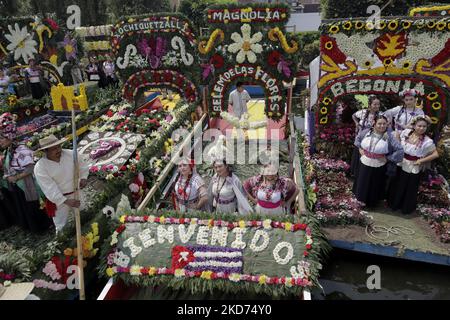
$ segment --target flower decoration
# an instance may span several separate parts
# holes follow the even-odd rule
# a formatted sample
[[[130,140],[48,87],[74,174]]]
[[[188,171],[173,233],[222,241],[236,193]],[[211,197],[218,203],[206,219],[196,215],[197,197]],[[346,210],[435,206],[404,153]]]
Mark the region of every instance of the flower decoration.
[[[397,20],[393,20],[389,22],[388,25],[388,29],[392,31],[396,30],[398,28],[398,24],[399,24]]]
[[[28,32],[26,25],[22,28],[19,27],[18,23],[15,23],[14,30],[10,24],[8,27],[10,33],[3,36],[11,43],[5,48],[9,51],[14,52],[14,60],[16,61],[22,58],[26,63],[38,53],[37,48],[36,50],[37,43]]]
[[[344,21],[343,28],[345,30],[350,30],[352,27],[352,22],[350,21],[346,21],[345,23]]]
[[[361,29],[366,25],[361,21],[357,21],[355,24],[355,28],[359,30],[360,29]]]
[[[262,47],[259,43],[262,39],[262,33],[258,32],[252,35],[251,34],[251,27],[248,23],[241,26],[242,37],[239,33],[235,32],[231,35],[231,39],[235,42],[228,46],[228,51],[232,53],[237,53],[236,60],[237,63],[243,63],[246,59],[251,63],[256,63],[256,54],[262,53]]]
[[[412,65],[411,62],[412,61],[407,61],[409,60],[405,61],[404,61],[402,65],[402,68],[405,69],[410,69]]]
[[[428,94],[427,97],[428,100],[432,101],[438,98],[438,96],[437,92],[432,92]]]
[[[211,64],[217,69],[221,69],[224,65],[224,59],[221,55],[216,53],[216,54],[213,55],[210,60],[210,64]]]
[[[60,28],[57,22],[54,20],[50,18],[47,18],[43,21],[49,24],[48,25],[55,31],[58,31]]]
[[[268,64],[272,66],[276,66],[280,60],[281,56],[281,53],[278,51],[273,51],[269,54],[268,59]]]
[[[405,28],[405,30],[410,28],[412,24],[412,21],[402,21],[402,26],[404,30]]]
[[[330,33],[335,34],[340,30],[338,25],[334,25],[330,27],[329,30]]]
[[[436,26],[436,22],[434,21],[428,21],[427,23],[427,27],[430,29],[432,29]]]
[[[69,35],[66,35],[63,42],[61,42],[59,46],[64,48],[66,56],[66,60],[71,60],[69,59],[74,58],[75,60],[78,51],[77,48],[77,43],[75,39],[71,39]]]
[[[443,21],[439,21],[436,25],[436,29],[440,31],[444,30],[446,26],[446,23]]]

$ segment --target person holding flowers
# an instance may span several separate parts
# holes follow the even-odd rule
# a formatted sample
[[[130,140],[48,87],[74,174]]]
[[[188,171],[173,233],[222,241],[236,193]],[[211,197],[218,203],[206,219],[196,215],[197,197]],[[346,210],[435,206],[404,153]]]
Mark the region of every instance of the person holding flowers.
[[[398,170],[396,178],[391,185],[389,189],[388,200],[389,207],[393,210],[400,210],[404,214],[410,214],[415,211],[417,204],[417,198],[421,173],[430,162],[438,158],[439,155],[433,140],[426,135],[427,130],[432,122],[428,116],[417,116],[410,123],[412,128],[402,131],[400,138],[401,144],[404,150],[404,157],[401,163],[401,170]]]
[[[374,125],[374,121],[380,111],[381,102],[378,96],[374,95],[370,95],[368,98],[368,109],[363,109],[358,111],[353,114],[352,118],[355,123],[356,127],[356,136],[360,132],[364,130],[370,129]],[[351,161],[351,173],[356,179],[357,175],[360,161],[360,155],[359,148],[355,146]]]
[[[395,163],[401,162],[403,155],[403,150],[400,144],[388,129],[388,119],[383,115],[379,115],[374,119],[375,123],[373,128],[364,130],[359,133],[355,141],[355,146],[358,147],[361,156],[360,161],[359,173],[354,183],[353,190],[357,200],[363,203],[367,207],[373,207],[377,205],[378,201],[382,200],[385,196],[386,173],[388,161]]]
[[[184,213],[192,211],[201,211],[208,202],[207,192],[204,181],[201,176],[197,173],[195,165],[192,159],[185,157],[179,161],[178,166],[179,176],[176,183],[174,192],[176,204],[176,209],[181,212]]]
[[[33,151],[28,148],[25,144],[19,142],[17,135],[17,127],[12,115],[9,113],[5,113],[0,116],[0,147],[6,150],[2,163],[3,172],[2,187],[7,190],[5,193],[5,202],[9,199],[13,206],[14,214],[14,219],[13,223],[26,230],[37,233],[47,230],[51,225],[51,221],[40,207],[40,191],[33,177],[34,162]]]

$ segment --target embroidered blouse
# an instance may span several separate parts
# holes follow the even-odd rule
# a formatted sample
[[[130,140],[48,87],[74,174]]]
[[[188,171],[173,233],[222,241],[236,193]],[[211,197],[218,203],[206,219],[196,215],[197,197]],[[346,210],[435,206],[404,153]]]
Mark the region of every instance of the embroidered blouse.
[[[423,141],[416,144],[413,144],[407,141],[412,129],[407,129],[401,132],[400,138],[402,146],[405,154],[409,155],[414,157],[423,158],[434,152],[437,149],[432,139],[427,136],[425,136]],[[405,172],[417,174],[424,169],[424,165],[415,165],[413,160],[403,159],[402,168]]]
[[[374,132],[369,131],[362,140],[361,144],[361,148],[366,151],[370,153],[377,154],[383,154],[385,155],[389,153],[387,134],[385,135],[381,135]],[[374,167],[379,167],[383,166],[387,162],[386,158],[373,158],[363,155],[361,158],[361,162],[367,166]]]
[[[262,183],[264,180],[263,176],[259,175],[260,176],[255,176],[245,181],[243,186],[246,191],[256,199],[271,202],[276,203],[282,200],[286,201],[292,197],[296,190],[295,184],[288,178],[280,177],[273,188],[263,186]],[[264,195],[264,200],[259,198]],[[266,198],[269,194],[269,199]]]
[[[206,192],[205,187],[201,194],[199,189],[205,185],[204,181],[198,173],[194,173],[189,181],[182,176],[180,177],[175,185],[175,191],[178,201],[187,202],[193,202],[202,197],[206,196]]]
[[[402,106],[397,106],[397,107],[387,110],[384,114],[389,120],[394,127],[395,131],[400,131],[404,130],[414,117],[421,115],[425,115],[422,109],[416,107],[412,109],[412,110]]]

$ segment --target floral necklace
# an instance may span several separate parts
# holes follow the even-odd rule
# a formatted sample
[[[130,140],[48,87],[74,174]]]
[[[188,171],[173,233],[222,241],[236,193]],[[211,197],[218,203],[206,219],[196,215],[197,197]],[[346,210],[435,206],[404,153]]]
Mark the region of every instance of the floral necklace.
[[[265,191],[266,192],[265,197],[266,201],[270,201],[272,198],[272,196],[277,189],[277,185],[278,179],[277,180],[272,186],[267,186],[267,183],[264,178],[264,182],[265,186],[263,188]]]

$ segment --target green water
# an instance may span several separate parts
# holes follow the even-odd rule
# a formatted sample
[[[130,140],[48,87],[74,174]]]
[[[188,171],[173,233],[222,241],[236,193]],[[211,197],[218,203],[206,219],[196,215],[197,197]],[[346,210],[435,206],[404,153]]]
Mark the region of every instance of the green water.
[[[405,260],[351,252],[334,249],[328,261],[324,264],[324,268],[321,273],[320,282],[325,292],[314,290],[312,294],[312,300],[445,300],[450,299],[450,267],[421,263]],[[370,275],[366,273],[369,265],[376,265],[380,267],[381,281],[380,280],[381,290],[368,290],[366,282]]]

